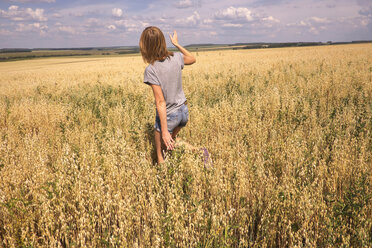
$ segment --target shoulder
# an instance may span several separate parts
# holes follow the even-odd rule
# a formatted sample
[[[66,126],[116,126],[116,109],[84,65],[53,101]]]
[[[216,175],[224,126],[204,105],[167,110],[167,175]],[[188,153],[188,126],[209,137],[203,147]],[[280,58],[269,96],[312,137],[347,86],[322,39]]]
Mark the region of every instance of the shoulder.
[[[156,77],[156,68],[151,64],[150,64],[145,68],[144,75],[145,79],[149,78],[153,78]]]
[[[145,69],[145,74],[154,74],[155,73],[155,69],[153,65],[151,64],[149,64]]]
[[[160,85],[160,82],[155,69],[153,65],[149,64],[145,69],[144,74],[144,83],[152,85],[152,84],[156,85]]]
[[[174,55],[174,57],[180,59],[178,58],[183,58],[183,54],[180,52],[175,52]]]
[[[177,62],[181,67],[182,70],[184,66],[184,55],[180,52],[175,52],[174,55],[174,60],[177,61]]]

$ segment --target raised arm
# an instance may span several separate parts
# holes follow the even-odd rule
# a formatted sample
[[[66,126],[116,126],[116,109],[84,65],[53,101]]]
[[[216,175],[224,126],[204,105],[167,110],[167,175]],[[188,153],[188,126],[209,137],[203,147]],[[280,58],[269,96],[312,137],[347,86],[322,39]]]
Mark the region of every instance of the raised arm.
[[[178,43],[178,38],[177,33],[175,30],[173,36],[171,35],[169,35],[172,43],[184,56],[184,64],[186,65],[190,65],[196,62],[196,58],[186,49],[183,47]]]
[[[154,94],[156,106],[159,116],[161,127],[161,133],[163,141],[169,151],[174,149],[174,140],[173,140],[171,135],[168,130],[167,123],[166,108],[166,104],[161,87],[160,86],[151,84],[152,89]]]

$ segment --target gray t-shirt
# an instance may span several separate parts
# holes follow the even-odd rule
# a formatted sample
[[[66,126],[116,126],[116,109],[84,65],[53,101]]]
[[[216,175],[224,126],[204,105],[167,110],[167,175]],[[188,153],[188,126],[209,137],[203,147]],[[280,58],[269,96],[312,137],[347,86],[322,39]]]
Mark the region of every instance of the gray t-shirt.
[[[166,109],[167,115],[177,110],[186,100],[182,86],[182,70],[184,66],[184,61],[183,54],[177,51],[174,55],[162,61],[155,61],[154,64],[149,64],[146,68],[144,74],[144,83],[149,84],[159,85],[161,87],[166,103]]]

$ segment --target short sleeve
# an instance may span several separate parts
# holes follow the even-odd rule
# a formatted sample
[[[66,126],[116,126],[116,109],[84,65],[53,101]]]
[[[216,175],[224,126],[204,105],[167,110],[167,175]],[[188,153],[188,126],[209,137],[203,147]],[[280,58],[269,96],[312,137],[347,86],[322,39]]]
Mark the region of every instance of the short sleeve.
[[[144,74],[144,83],[149,84],[160,85],[159,79],[158,78],[153,68],[149,66],[147,67],[146,68]]]
[[[185,68],[184,67],[184,55],[182,53],[178,52],[179,56],[179,62],[181,66],[181,69]]]

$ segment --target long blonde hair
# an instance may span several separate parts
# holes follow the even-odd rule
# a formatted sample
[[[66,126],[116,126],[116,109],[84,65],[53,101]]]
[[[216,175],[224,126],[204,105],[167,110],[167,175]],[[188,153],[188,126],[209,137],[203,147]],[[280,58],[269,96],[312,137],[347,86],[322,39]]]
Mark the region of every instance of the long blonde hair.
[[[152,26],[148,26],[150,27],[145,28],[141,35],[139,43],[140,50],[144,61],[148,63],[152,64],[157,60],[163,60],[169,56],[173,56],[173,52],[168,51],[166,44],[165,38],[162,32],[159,28]]]

